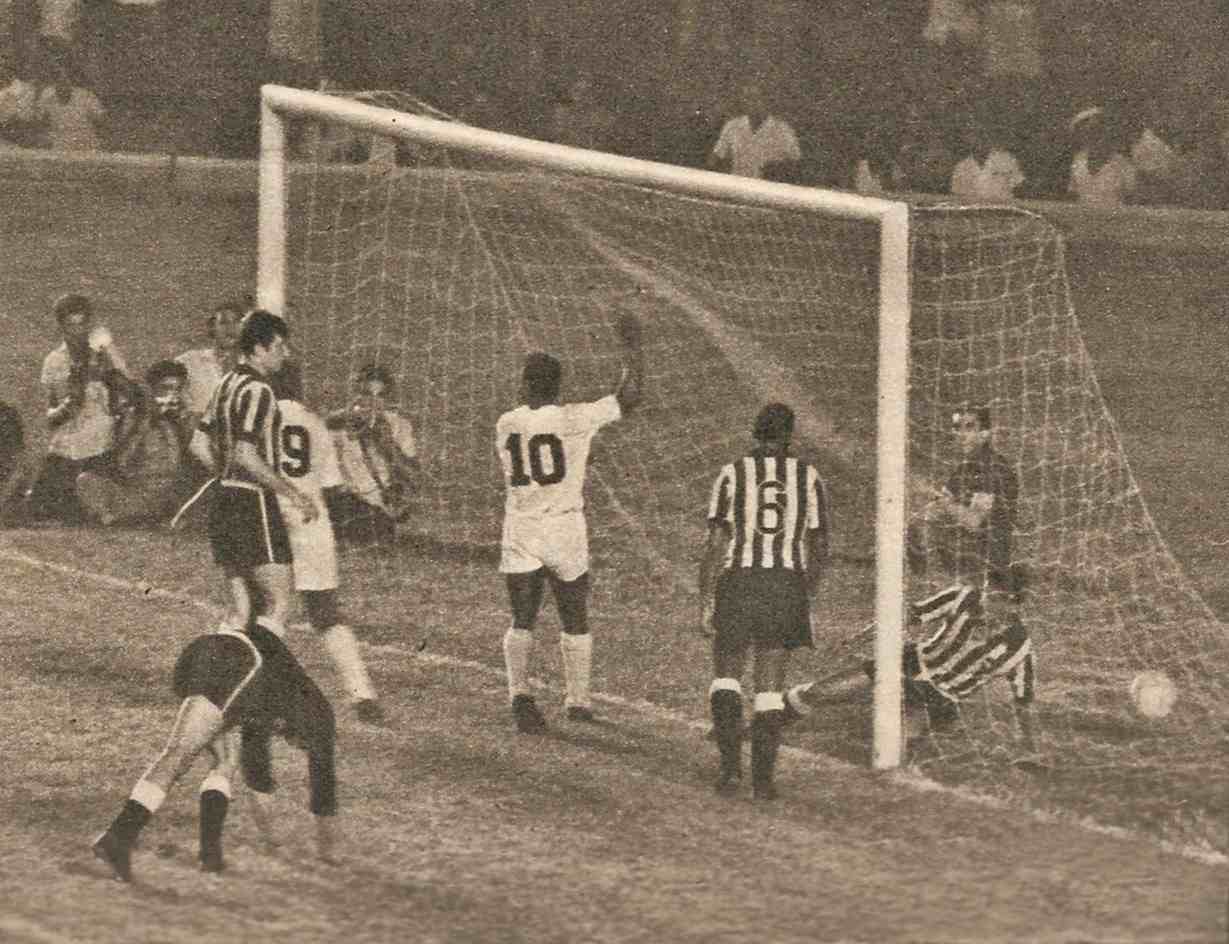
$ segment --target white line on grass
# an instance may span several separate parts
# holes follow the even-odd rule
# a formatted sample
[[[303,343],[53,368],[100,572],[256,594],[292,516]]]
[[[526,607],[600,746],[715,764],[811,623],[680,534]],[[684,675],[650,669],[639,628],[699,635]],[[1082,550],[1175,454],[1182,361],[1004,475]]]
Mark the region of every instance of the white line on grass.
[[[1163,840],[1120,827],[1108,826],[1069,814],[1022,808],[1000,799],[980,794],[966,788],[945,785],[926,777],[913,769],[891,771],[874,776],[887,776],[893,783],[918,792],[939,794],[984,807],[1019,813],[1042,823],[1074,825],[1087,832],[1122,840],[1156,846],[1168,853],[1205,864],[1217,866],[1229,865],[1229,856],[1207,848]],[[0,558],[30,567],[88,581],[121,592],[136,593],[149,600],[171,601],[192,606],[211,616],[221,615],[225,610],[203,600],[148,584],[44,560],[1,546]],[[504,671],[475,661],[436,653],[414,652],[400,646],[364,643],[364,649],[379,655],[413,659],[434,665],[478,673],[503,680]],[[594,700],[662,721],[676,723],[697,731],[707,730],[707,724],[683,713],[647,700],[594,692]],[[870,770],[832,757],[790,746],[782,746],[781,753],[810,767],[855,770],[871,774]],[[534,680],[541,689],[550,689],[544,682]]]

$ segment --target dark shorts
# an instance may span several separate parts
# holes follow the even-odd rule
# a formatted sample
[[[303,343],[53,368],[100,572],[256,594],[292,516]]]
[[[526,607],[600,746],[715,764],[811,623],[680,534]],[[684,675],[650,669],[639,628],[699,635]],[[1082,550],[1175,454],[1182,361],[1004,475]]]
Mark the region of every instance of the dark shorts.
[[[209,512],[208,533],[215,563],[230,573],[246,573],[257,567],[269,564],[289,564],[292,558],[287,531],[276,496],[258,487],[221,483],[214,491]]]
[[[297,731],[309,724],[325,697],[281,639],[264,627],[254,626],[244,633],[230,631],[202,635],[191,641],[181,653],[174,670],[173,688],[179,699],[201,694],[223,711],[228,727],[240,722],[270,725],[280,721],[279,727]]]
[[[250,638],[242,634],[227,632],[199,636],[190,642],[179,655],[173,674],[173,691],[181,700],[194,695],[204,696],[221,711],[231,725],[260,700],[261,676],[264,659]]]
[[[813,645],[809,615],[809,602],[801,574],[783,569],[765,570],[741,569],[725,570],[717,584],[714,616],[715,646],[722,651],[742,651],[752,645],[760,649],[791,649]]]

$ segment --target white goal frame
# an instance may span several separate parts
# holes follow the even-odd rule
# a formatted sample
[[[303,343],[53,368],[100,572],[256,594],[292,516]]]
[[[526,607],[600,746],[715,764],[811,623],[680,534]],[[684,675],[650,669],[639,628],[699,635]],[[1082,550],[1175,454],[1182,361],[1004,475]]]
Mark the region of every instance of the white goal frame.
[[[379,135],[461,149],[532,166],[680,193],[693,197],[734,200],[745,205],[809,212],[871,222],[879,228],[879,311],[877,439],[875,658],[873,766],[878,770],[899,767],[903,753],[901,661],[904,615],[904,538],[906,518],[907,426],[910,322],[909,207],[903,202],[693,169],[532,140],[427,117],[412,115],[326,94],[268,84],[262,88],[259,175],[257,302],[263,308],[279,314],[285,307],[287,267],[288,162],[285,121],[291,117],[337,122]]]

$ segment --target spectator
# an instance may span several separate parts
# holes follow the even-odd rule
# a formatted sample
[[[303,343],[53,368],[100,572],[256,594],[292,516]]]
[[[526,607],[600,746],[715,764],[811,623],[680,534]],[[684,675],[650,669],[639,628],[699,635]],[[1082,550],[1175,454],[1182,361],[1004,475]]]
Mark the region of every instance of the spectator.
[[[969,154],[956,163],[951,176],[950,193],[965,200],[976,201],[1009,201],[1013,199],[1015,191],[1026,180],[1016,156],[989,135],[979,132]]]
[[[865,133],[861,156],[854,166],[852,180],[852,189],[856,192],[864,194],[879,194],[902,189],[902,173],[893,151],[888,135],[878,126]]]
[[[35,83],[16,75],[0,92],[0,140],[21,146],[31,146],[36,143],[36,132],[39,114],[38,109],[39,88]]]
[[[194,348],[179,354],[174,360],[185,367],[187,374],[186,389],[184,393],[185,409],[193,425],[200,419],[208,406],[211,395],[218,382],[235,365],[240,322],[245,312],[252,307],[250,298],[239,301],[228,301],[218,305],[208,316],[207,332],[210,342],[208,347]]]
[[[133,428],[123,443],[117,444],[113,469],[108,474],[92,470],[84,470],[77,476],[76,487],[78,499],[85,513],[105,526],[144,521],[160,521],[169,518],[186,495],[188,486],[186,458],[191,431],[183,400],[188,374],[183,363],[163,359],[151,366],[145,377],[147,390],[142,392]]]
[[[359,370],[355,379],[355,397],[347,408],[332,412],[327,419],[327,427],[333,430],[343,485],[329,494],[329,510],[339,535],[344,539],[362,541],[390,539],[395,534],[396,522],[403,520],[408,512],[408,503],[418,481],[420,469],[412,423],[388,404],[395,395],[395,387],[389,371],[380,365],[368,364]]]
[[[80,294],[69,294],[59,297],[52,308],[65,342],[45,356],[40,380],[48,399],[47,419],[51,433],[45,457],[33,485],[28,489],[23,514],[34,519],[59,518],[76,521],[79,511],[75,488],[77,476],[84,471],[112,472],[117,430],[122,439],[131,414],[132,386],[123,357],[105,327],[94,323],[91,300]]]
[[[1072,162],[1068,190],[1081,204],[1098,207],[1115,207],[1124,205],[1133,197],[1138,185],[1138,175],[1133,162],[1124,152],[1125,148],[1118,122],[1107,117],[1102,107],[1084,109],[1071,119],[1070,125],[1076,145],[1076,152]]]
[[[565,99],[556,104],[552,118],[553,129],[551,138],[556,142],[594,150],[608,150],[612,139],[614,116],[601,100],[589,76],[582,73],[573,80]]]
[[[777,180],[794,180],[802,155],[796,133],[787,121],[770,113],[761,87],[754,83],[747,86],[743,94],[743,113],[726,121],[708,158],[708,169],[726,171],[739,176]]]
[[[76,83],[69,68],[61,61],[55,64],[55,81],[41,90],[38,100],[38,118],[43,125],[47,147],[57,151],[94,152],[102,149],[99,127],[107,114],[94,92]]]

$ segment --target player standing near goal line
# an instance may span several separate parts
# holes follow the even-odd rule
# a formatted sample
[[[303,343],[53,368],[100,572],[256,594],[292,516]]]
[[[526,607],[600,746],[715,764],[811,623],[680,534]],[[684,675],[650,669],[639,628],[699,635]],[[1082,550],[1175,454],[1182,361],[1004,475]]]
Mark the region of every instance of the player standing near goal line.
[[[755,446],[749,454],[723,467],[713,486],[708,513],[708,529],[698,582],[702,601],[702,631],[713,636],[714,678],[708,694],[721,761],[716,790],[723,795],[733,794],[742,778],[741,749],[743,702],[741,680],[749,650],[753,650],[754,719],[751,725],[752,785],[755,799],[768,800],[775,798],[774,770],[785,713],[783,687],[790,654],[796,647],[813,645],[809,612],[829,550],[830,524],[826,489],[815,467],[790,454],[795,414],[786,404],[770,403],[762,408],[753,427]]]
[[[361,720],[374,724],[380,723],[384,716],[351,627],[341,623],[337,601],[338,571],[335,535],[325,500],[325,490],[340,486],[342,480],[331,434],[324,421],[302,403],[302,382],[298,370],[282,371],[272,379],[281,415],[281,472],[316,503],[318,516],[306,521],[293,504],[279,496],[291,547],[294,588],[299,593],[311,627],[318,633]]]
[[[547,582],[551,584],[561,623],[560,646],[566,686],[566,718],[576,721],[594,721],[590,696],[592,641],[587,621],[589,555],[587,527],[583,506],[583,489],[592,438],[600,428],[628,414],[640,402],[644,375],[640,322],[632,313],[622,313],[617,326],[622,348],[622,376],[615,392],[594,402],[559,404],[562,367],[556,358],[538,351],[527,356],[522,373],[522,405],[502,415],[496,423],[496,448],[504,470],[506,501],[502,533],[500,571],[505,574],[513,621],[503,640],[509,695],[517,728],[522,733],[543,734],[547,725],[530,691],[530,662],[534,639],[532,632]]]
[[[265,378],[281,369],[289,353],[287,325],[280,317],[258,309],[244,318],[239,336],[240,362],[218,385],[193,443],[194,452],[220,476],[208,522],[213,557],[227,578],[234,609],[214,633],[196,638],[182,652],[175,668],[174,688],[182,703],[165,748],[140,778],[117,817],[92,847],[122,881],[131,879],[131,852],[141,831],[166,798],[166,794],[203,751],[210,750],[215,762],[200,790],[201,869],[215,873],[223,868],[221,834],[229,803],[230,773],[236,764],[233,740],[223,735],[238,725],[270,731],[276,723],[287,738],[308,750],[311,779],[311,808],[316,817],[318,842],[322,856],[330,857],[334,843],[332,819],[336,812],[335,767],[335,718],[328,700],[281,641],[290,594],[289,541],[275,496],[285,496],[309,522],[318,515],[317,504],[279,475],[281,418],[274,392]],[[245,778],[258,792],[273,789],[268,770],[244,756]],[[253,738],[244,741],[258,746],[266,742]]]

